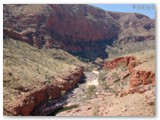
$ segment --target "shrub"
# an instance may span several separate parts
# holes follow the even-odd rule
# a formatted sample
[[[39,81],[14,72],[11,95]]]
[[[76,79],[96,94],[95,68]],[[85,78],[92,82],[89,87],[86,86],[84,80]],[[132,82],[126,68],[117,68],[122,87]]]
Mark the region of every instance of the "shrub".
[[[88,95],[94,95],[96,90],[96,86],[94,85],[90,85],[89,87],[88,85],[87,91]]]
[[[119,78],[118,73],[117,72],[113,72],[111,76],[111,77],[117,79],[115,78]]]
[[[117,64],[117,68],[127,68],[127,67],[126,63],[122,62],[122,63]]]
[[[47,83],[50,84],[52,83],[50,79],[49,81],[47,78]]]
[[[95,67],[95,65],[91,63],[88,63],[86,67],[85,66],[84,71],[90,71],[91,72]]]
[[[106,82],[103,82],[102,87],[105,91],[110,90],[110,89]]]
[[[117,79],[113,82],[115,83],[120,81],[120,78],[118,76]]]
[[[105,81],[105,80],[106,76],[105,78],[106,72],[102,71],[100,71],[98,78],[99,82],[101,82]]]

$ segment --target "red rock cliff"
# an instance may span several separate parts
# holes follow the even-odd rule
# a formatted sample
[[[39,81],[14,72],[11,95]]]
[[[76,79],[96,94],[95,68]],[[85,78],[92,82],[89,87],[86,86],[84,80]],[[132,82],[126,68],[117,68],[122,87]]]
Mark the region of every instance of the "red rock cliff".
[[[66,5],[68,4],[62,5],[34,5],[28,4],[30,5],[4,5],[4,16],[3,20],[4,22],[4,29],[10,29],[12,31],[22,36],[24,39],[20,39],[36,47],[42,48],[43,47],[49,48],[56,47],[61,48],[68,51],[72,53],[79,52],[84,53],[84,51],[94,51],[94,53],[98,52],[99,56],[106,57],[105,48],[105,44],[111,44],[115,38],[117,38],[119,30],[119,26],[117,22],[116,22],[108,15],[103,10],[87,5]],[[14,34],[10,34],[5,30],[4,30],[4,34],[14,38]],[[91,59],[96,54],[92,54],[91,56],[85,54],[85,57],[89,56]]]
[[[117,67],[117,66],[121,64],[125,64],[127,66],[131,76],[130,77],[130,87],[136,87],[140,85],[156,84],[155,83],[155,73],[151,71],[138,70],[136,69],[135,68],[138,63],[137,62],[137,58],[133,56],[125,56],[127,57],[122,57],[116,58],[110,61],[108,61],[105,63],[105,67],[108,69],[113,69]]]

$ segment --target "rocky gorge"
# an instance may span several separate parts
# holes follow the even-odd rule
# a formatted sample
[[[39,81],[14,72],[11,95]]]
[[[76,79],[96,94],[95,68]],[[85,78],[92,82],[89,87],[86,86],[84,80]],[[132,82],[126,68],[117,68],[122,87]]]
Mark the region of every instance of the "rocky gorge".
[[[125,13],[107,12],[101,9],[93,7],[89,5],[34,5],[30,4],[28,5],[4,5],[4,34],[16,39],[26,42],[35,47],[41,48],[45,47],[46,48],[52,48],[54,47],[63,49],[74,55],[77,55],[87,59],[94,60],[98,57],[105,58],[107,57],[107,51],[105,53],[106,45],[112,45],[117,38],[119,43],[138,42],[148,40],[154,40],[154,33],[155,25],[153,20],[141,14],[133,13]],[[138,33],[144,33],[142,34]]]
[[[33,115],[40,116],[50,115],[51,116],[118,116],[155,116],[155,53],[154,49],[155,35],[155,20],[138,13],[125,13],[106,11],[89,5],[71,4],[4,4],[3,7],[3,90],[3,111],[4,115],[16,116],[20,115],[25,116]],[[138,106],[136,109],[134,105]]]

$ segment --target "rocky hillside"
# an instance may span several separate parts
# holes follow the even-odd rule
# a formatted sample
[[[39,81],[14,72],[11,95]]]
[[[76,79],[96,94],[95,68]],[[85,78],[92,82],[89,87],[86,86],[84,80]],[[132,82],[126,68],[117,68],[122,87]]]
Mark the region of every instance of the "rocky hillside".
[[[120,56],[126,54],[133,53],[141,51],[155,48],[155,41],[154,43],[155,37],[155,20],[153,19],[151,19],[144,15],[136,13],[127,13],[111,12],[107,12],[116,22],[120,24],[120,31],[118,37],[116,41],[114,41],[113,46],[111,46],[107,45],[106,50],[107,53],[109,58],[111,57],[115,57]]]
[[[156,112],[155,105],[155,62],[154,64],[155,58],[155,50],[148,50],[146,51],[140,52],[119,57],[113,59],[107,60],[105,64],[105,68],[99,72],[99,84],[85,85],[76,89],[68,100],[67,106],[75,105],[79,106],[77,108],[73,108],[68,110],[60,111],[55,116],[155,116]],[[91,80],[94,81],[94,79]]]
[[[146,40],[154,40],[155,38],[155,20],[148,17],[142,14],[134,13],[125,13],[111,12],[107,12],[112,18],[120,24],[121,30],[118,37],[118,43],[123,43],[134,42],[138,42]]]
[[[56,47],[61,48],[73,54],[79,55],[83,57],[90,58],[94,58],[98,56],[103,57],[107,56],[104,51],[105,47],[105,44],[112,44],[113,40],[117,38],[119,30],[118,24],[108,15],[103,10],[99,9],[86,5],[4,5],[4,34],[8,35],[15,38],[26,42],[36,47],[41,48],[45,47],[48,48]],[[94,51],[91,54],[90,51]]]
[[[30,5],[4,5],[3,11],[4,15],[3,19],[4,23],[4,36],[9,36],[15,39],[21,40],[26,42],[35,47],[42,48],[54,48],[52,47],[60,48],[69,52],[75,55],[92,60],[94,60],[98,57],[105,58],[109,57],[105,51],[106,45],[112,45],[116,40],[120,43],[137,42],[148,40],[154,40],[155,37],[154,34],[155,25],[154,20],[149,19],[148,17],[140,14],[132,13],[125,13],[107,12],[101,9],[87,5],[34,5],[28,4]]]
[[[5,39],[4,44],[3,53],[4,51],[3,60],[3,95],[4,115],[29,115],[33,110],[36,106],[43,102],[57,98],[61,96],[62,92],[65,92],[76,85],[82,76],[83,72],[82,68],[84,64],[74,57],[66,52],[61,50],[51,49],[46,50],[34,48],[26,43],[12,39]]]

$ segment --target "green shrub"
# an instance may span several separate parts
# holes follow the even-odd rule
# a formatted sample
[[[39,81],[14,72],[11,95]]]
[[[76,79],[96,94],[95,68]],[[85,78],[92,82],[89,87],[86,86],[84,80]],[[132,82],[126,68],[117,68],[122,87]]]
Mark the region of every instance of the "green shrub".
[[[117,72],[113,72],[111,76],[113,78],[118,78],[119,77]]]
[[[91,63],[89,63],[89,65],[88,63],[86,67],[84,67],[84,71],[90,71],[91,72],[95,67],[95,65]]]
[[[117,68],[127,68],[127,67],[126,63],[122,62],[122,63],[117,64]]]
[[[119,82],[120,80],[119,76],[114,82],[115,83]]]
[[[87,90],[87,94],[90,95],[94,95],[96,90],[96,86],[95,85],[91,85],[89,86],[88,86]]]
[[[102,87],[105,91],[110,90],[110,89],[106,82],[103,82]]]
[[[106,76],[105,78],[106,72],[104,71],[100,71],[99,74],[98,78],[99,82],[101,82],[105,81]]]

